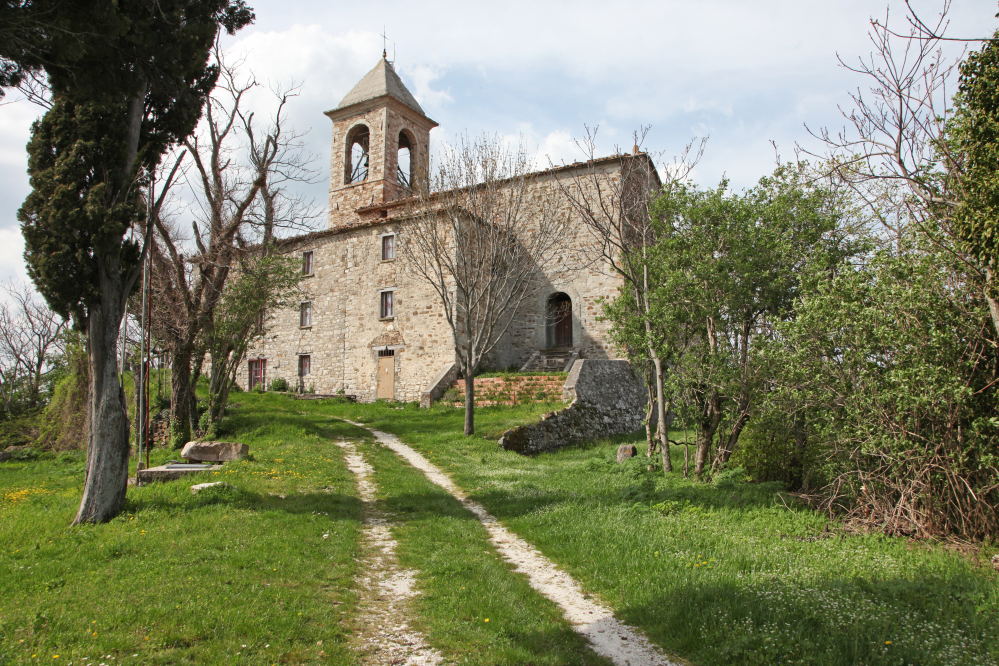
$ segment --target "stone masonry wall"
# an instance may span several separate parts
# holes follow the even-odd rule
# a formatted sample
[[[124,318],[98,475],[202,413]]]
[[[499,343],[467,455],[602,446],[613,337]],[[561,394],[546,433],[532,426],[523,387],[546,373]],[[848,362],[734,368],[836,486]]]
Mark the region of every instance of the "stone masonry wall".
[[[376,398],[378,350],[391,349],[395,355],[395,399],[417,401],[428,380],[454,359],[450,330],[441,311],[436,293],[425,283],[409,274],[401,257],[391,261],[381,261],[381,235],[400,231],[398,225],[387,223],[349,230],[302,245],[288,251],[298,255],[313,250],[314,275],[303,280],[304,300],[312,302],[312,326],[300,327],[299,307],[267,313],[267,334],[250,350],[249,359],[267,359],[267,383],[278,377],[286,378],[290,385],[314,388],[317,393],[334,393],[340,390],[366,401]],[[395,317],[379,319],[381,290],[394,290]],[[311,355],[311,375],[298,381],[298,356]],[[248,383],[248,372],[245,362],[238,373],[238,384],[245,389]]]
[[[624,360],[603,360],[581,359],[575,362],[565,384],[563,399],[572,401],[568,408],[545,414],[540,422],[521,426],[505,432],[498,443],[502,448],[527,455],[556,450],[586,440],[633,432],[641,428],[646,404],[644,383],[634,376],[629,363]]]
[[[304,300],[312,303],[312,325],[307,327],[299,326],[299,306],[267,314],[267,334],[251,349],[248,359],[267,359],[266,384],[281,376],[293,387],[325,394],[343,391],[365,401],[376,399],[378,350],[393,349],[395,368],[395,400],[418,400],[436,375],[455,361],[453,339],[434,288],[407,269],[401,250],[407,227],[408,206],[398,204],[352,212],[354,223],[345,222],[338,228],[285,242],[286,253],[299,256],[306,251],[313,251],[314,274],[303,281]],[[581,223],[565,231],[563,263],[576,262],[577,270],[567,272],[558,267],[538,267],[542,287],[492,355],[491,364],[502,367],[524,364],[534,351],[545,347],[544,313],[549,296],[564,291],[572,300],[574,346],[582,349],[583,359],[613,359],[617,353],[608,337],[609,322],[599,321],[601,299],[616,298],[621,280],[599,258],[599,246]],[[380,291],[394,290],[395,317],[379,319]],[[397,234],[397,259],[381,261],[381,237],[390,233]],[[298,379],[298,356],[311,355],[311,375]],[[613,161],[605,165],[601,177],[611,180],[619,176],[620,167]],[[339,190],[341,208],[356,205],[346,196],[359,186]],[[248,383],[247,363],[242,364],[236,382],[245,389]],[[553,190],[555,175],[545,175],[538,187]],[[333,178],[339,177],[343,159],[333,157]],[[331,206],[331,225],[336,216]]]

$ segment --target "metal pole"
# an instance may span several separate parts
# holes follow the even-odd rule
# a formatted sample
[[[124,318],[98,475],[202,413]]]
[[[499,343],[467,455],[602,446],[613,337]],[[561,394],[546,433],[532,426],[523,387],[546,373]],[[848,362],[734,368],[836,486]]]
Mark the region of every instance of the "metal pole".
[[[143,393],[145,397],[144,426],[144,436],[145,462],[147,469],[149,466],[149,456],[151,427],[150,418],[150,402],[148,399],[150,393],[151,381],[149,374],[151,367],[152,350],[151,343],[151,318],[148,311],[151,307],[151,300],[147,296],[145,299],[147,303],[146,308],[146,317],[149,324],[146,333],[146,365],[144,389]],[[151,254],[149,254],[147,267],[151,272]]]
[[[122,334],[121,360],[120,363],[120,383],[123,393],[124,391],[124,380],[126,355],[127,337],[127,323],[128,311],[127,298],[126,300],[123,319],[124,325],[124,330]]]
[[[137,406],[136,415],[137,425],[136,432],[138,464],[137,469],[143,469],[143,452],[144,416],[145,398],[144,391],[146,370],[145,369],[145,339],[146,317],[146,308],[148,277],[147,263],[143,268],[142,299],[142,307],[140,335],[139,373],[134,384],[137,397]],[[147,230],[152,223],[151,217],[154,192],[154,180],[151,177],[147,202],[147,216],[146,220]],[[146,248],[147,254],[150,249]]]

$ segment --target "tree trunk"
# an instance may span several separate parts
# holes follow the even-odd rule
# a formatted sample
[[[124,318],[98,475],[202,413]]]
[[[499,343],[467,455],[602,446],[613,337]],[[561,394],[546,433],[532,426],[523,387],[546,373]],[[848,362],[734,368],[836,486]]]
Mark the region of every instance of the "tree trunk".
[[[666,402],[664,396],[663,373],[662,362],[658,355],[652,352],[655,371],[657,398],[658,422],[657,432],[658,432],[661,449],[663,453],[663,462],[664,472],[673,472],[670,454],[668,434],[668,427],[666,421]]]
[[[82,500],[73,524],[106,522],[119,513],[125,502],[128,473],[129,451],[129,427],[124,396],[117,373],[118,334],[122,312],[122,286],[116,259],[108,266],[98,257],[101,292],[101,303],[89,309],[87,320],[90,374],[88,411],[90,415],[87,470]]]
[[[174,449],[182,448],[191,438],[192,433],[191,402],[191,349],[182,347],[178,347],[174,352],[171,367],[171,443]]]
[[[661,424],[665,423],[661,420],[660,424],[666,444],[662,450],[663,462],[663,473],[672,472],[673,468],[671,458],[671,451],[669,447],[668,426]],[[671,400],[667,402],[664,412],[668,413],[671,407]]]
[[[720,467],[728,462],[737,445],[741,433],[749,419],[748,409],[741,412],[733,425],[726,442],[722,447],[720,445],[712,465],[712,472],[717,471]]]
[[[474,411],[475,407],[474,392],[474,369],[472,369],[470,363],[466,363],[465,382],[465,410],[464,435],[470,435],[474,434]]]
[[[707,402],[704,416],[701,420],[695,450],[695,476],[700,478],[708,458],[715,434],[721,421],[720,399],[717,392],[713,390]]]

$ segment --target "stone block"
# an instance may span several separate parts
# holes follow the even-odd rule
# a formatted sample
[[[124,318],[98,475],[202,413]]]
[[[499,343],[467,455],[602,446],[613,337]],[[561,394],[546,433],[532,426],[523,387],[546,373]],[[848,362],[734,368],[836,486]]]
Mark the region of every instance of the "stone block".
[[[236,442],[221,442],[215,441],[203,442],[193,441],[188,443],[182,448],[181,457],[187,460],[206,462],[224,462],[242,459],[248,454],[249,446]]]
[[[220,489],[226,489],[235,490],[235,487],[230,484],[223,482],[212,482],[208,483],[196,484],[190,487],[192,495],[196,495],[201,491],[210,488],[216,487]]]

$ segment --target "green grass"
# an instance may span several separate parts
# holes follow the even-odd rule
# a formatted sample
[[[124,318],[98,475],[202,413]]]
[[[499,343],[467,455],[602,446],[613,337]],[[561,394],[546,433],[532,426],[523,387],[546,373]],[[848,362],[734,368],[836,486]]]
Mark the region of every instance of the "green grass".
[[[786,506],[775,486],[739,483],[719,487],[647,470],[644,456],[619,465],[614,462],[615,447],[627,437],[531,458],[501,451],[494,441],[503,430],[532,416],[537,406],[479,408],[475,416],[480,436],[461,435],[462,410],[435,409],[428,413],[382,405],[309,406],[318,413],[346,416],[396,434],[441,467],[494,514],[610,604],[622,620],[643,628],[655,643],[698,664],[794,663],[814,664],[995,664],[999,649],[999,589],[995,572],[939,545],[873,535],[850,536],[835,528],[833,538],[822,538],[827,518],[794,503]]]
[[[397,554],[402,566],[418,570],[417,582],[422,594],[416,598],[417,615],[414,623],[452,663],[493,664],[532,664],[538,666],[610,665],[609,661],[598,657],[564,620],[559,607],[531,589],[525,577],[511,573],[511,566],[502,560],[488,541],[488,534],[477,518],[442,488],[434,484],[389,449],[376,444],[363,449],[374,468],[381,492],[378,500],[397,526],[392,531],[399,544]]]
[[[226,466],[217,474],[130,490],[126,512],[107,525],[69,528],[82,491],[83,455],[78,452],[0,464],[0,663],[102,663],[180,664],[356,663],[345,642],[355,625],[355,579],[361,516],[355,485],[333,440],[352,437],[375,469],[382,508],[393,515],[400,563],[420,571],[412,623],[454,664],[605,664],[588,650],[550,602],[536,594],[492,549],[480,524],[451,497],[340,416],[395,433],[452,476],[493,514],[572,574],[627,622],[643,628],[654,642],[695,664],[995,664],[999,648],[999,584],[993,571],[941,546],[873,535],[847,536],[834,525],[832,538],[823,538],[826,518],[793,503],[786,506],[774,486],[747,484],[707,485],[647,470],[644,456],[617,465],[613,453],[625,437],[531,458],[501,451],[495,441],[509,427],[536,419],[554,405],[537,404],[477,409],[477,436],[462,436],[463,410],[441,406],[427,412],[395,403],[351,405],[332,400],[300,401],[274,394],[237,394],[223,436],[250,444],[253,459]],[[225,480],[237,490],[190,495],[189,484],[211,480]],[[155,450],[153,463],[176,457],[177,451]]]
[[[353,612],[352,584],[359,533],[359,509],[353,477],[343,464],[340,449],[329,441],[352,427],[275,411],[276,400],[267,397],[236,413],[231,422],[232,432],[251,447],[252,460],[226,465],[222,472],[130,490],[126,510],[108,525],[69,528],[81,497],[84,457],[80,451],[45,460],[0,464],[0,664],[85,662],[169,664],[356,663],[346,648],[342,620]],[[208,491],[192,497],[189,485],[218,479],[234,485],[235,491]],[[156,450],[153,463],[178,456],[176,451]]]

